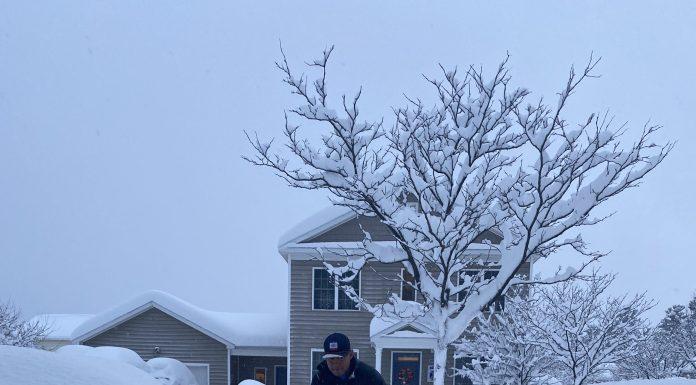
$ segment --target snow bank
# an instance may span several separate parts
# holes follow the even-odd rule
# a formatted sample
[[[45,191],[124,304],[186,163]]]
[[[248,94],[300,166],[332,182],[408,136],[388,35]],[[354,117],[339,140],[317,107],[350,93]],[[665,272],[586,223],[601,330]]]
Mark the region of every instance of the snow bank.
[[[163,385],[147,373],[131,365],[109,359],[78,354],[49,352],[37,349],[24,348],[9,346],[0,346],[0,384],[5,385],[135,385]]]
[[[157,357],[149,360],[147,363],[150,368],[150,374],[164,385],[198,385],[198,384],[194,376],[188,368],[184,364],[177,360],[163,357]]]
[[[237,385],[265,385],[260,382],[259,382],[255,380],[247,379],[242,381]]]
[[[127,348],[107,346],[99,347],[92,347],[81,345],[68,345],[60,348],[55,352],[63,355],[95,357],[131,365],[145,372],[150,372],[150,368],[144,360],[135,352]]]
[[[655,379],[651,380],[643,379],[622,381],[602,382],[601,385],[696,385],[696,379],[678,378],[668,378],[664,379]]]

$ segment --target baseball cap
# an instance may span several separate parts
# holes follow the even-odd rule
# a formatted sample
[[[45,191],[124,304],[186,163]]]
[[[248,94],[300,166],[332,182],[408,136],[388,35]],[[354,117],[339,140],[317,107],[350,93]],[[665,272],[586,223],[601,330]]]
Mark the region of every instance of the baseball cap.
[[[326,337],[324,341],[324,352],[323,359],[334,358],[342,358],[351,351],[350,341],[347,336],[341,333],[333,333]]]

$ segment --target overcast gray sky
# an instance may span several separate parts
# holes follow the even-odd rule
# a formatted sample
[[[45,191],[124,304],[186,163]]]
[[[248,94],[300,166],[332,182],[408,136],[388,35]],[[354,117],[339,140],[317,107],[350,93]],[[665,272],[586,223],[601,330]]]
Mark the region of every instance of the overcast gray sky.
[[[403,93],[419,95],[428,90],[420,74],[436,74],[437,63],[452,66],[482,65],[490,69],[509,52],[514,82],[550,99],[562,85],[571,64],[582,65],[592,52],[603,58],[597,70],[603,77],[586,82],[572,100],[569,112],[576,118],[609,108],[619,122],[628,121],[636,131],[649,119],[665,126],[659,137],[679,141],[671,156],[637,189],[627,192],[605,209],[618,214],[586,235],[595,247],[613,252],[600,265],[619,274],[613,289],[615,293],[644,291],[660,302],[650,315],[655,320],[669,304],[686,302],[696,288],[696,257],[691,243],[695,238],[693,191],[696,183],[693,109],[696,104],[696,3],[689,1],[496,2],[496,6],[404,1],[354,2],[263,2],[111,1],[29,2],[0,0],[0,300],[10,298],[29,316],[40,313],[95,313],[150,288],[162,289],[207,309],[234,311],[282,311],[286,305],[287,266],[275,248],[282,232],[328,203],[321,194],[290,190],[266,170],[250,167],[239,156],[250,152],[241,130],[255,130],[265,136],[278,136],[283,125],[283,110],[294,103],[272,62],[279,57],[278,43],[281,39],[295,69],[331,44],[337,45],[327,81],[334,95],[364,87],[362,111],[366,118],[389,117],[390,106],[403,103]]]

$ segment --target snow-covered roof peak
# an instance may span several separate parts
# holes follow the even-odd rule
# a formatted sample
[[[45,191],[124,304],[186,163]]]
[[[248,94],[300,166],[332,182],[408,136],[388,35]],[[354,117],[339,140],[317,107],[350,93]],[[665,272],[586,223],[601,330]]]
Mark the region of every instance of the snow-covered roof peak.
[[[356,214],[348,207],[336,205],[332,205],[321,210],[300,222],[284,233],[280,238],[278,244],[279,249],[288,244],[302,241],[340,224],[356,216]]]

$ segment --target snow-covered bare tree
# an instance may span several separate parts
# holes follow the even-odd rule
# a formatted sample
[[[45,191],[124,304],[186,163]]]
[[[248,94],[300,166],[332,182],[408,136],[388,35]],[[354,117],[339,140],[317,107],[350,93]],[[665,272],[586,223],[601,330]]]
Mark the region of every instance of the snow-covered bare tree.
[[[0,345],[10,345],[24,347],[36,347],[37,342],[44,337],[49,330],[49,326],[46,323],[38,321],[32,322],[21,319],[21,313],[17,307],[9,301],[4,303],[0,303]]]
[[[560,376],[566,384],[581,385],[590,383],[592,378],[598,375],[609,365],[616,365],[635,354],[635,350],[644,335],[643,331],[649,325],[642,315],[654,305],[643,294],[632,297],[611,297],[606,294],[606,290],[615,277],[611,275],[600,275],[595,272],[584,281],[573,280],[536,288],[533,292],[534,305],[527,314],[536,343],[550,352],[556,359],[562,372]]]
[[[671,348],[668,343],[665,332],[656,328],[646,328],[643,332],[642,340],[633,348],[633,354],[627,356],[618,362],[619,377],[622,379],[659,379],[677,376],[680,368],[680,362],[673,353]]]
[[[688,306],[678,305],[674,305],[667,309],[665,317],[661,320],[656,329],[655,333],[658,337],[664,349],[668,351],[672,359],[678,363],[678,371],[692,373],[696,376],[696,296],[691,299]]]
[[[473,324],[474,328],[466,335],[464,340],[455,345],[457,362],[467,361],[466,365],[457,365],[455,375],[467,377],[475,384],[524,385],[547,384],[557,363],[550,351],[537,343],[530,320],[527,316],[533,311],[534,303],[523,296],[511,295],[506,301],[505,308],[501,311],[494,311],[483,313],[477,317]]]
[[[268,167],[294,188],[326,190],[334,204],[347,206],[357,214],[379,219],[396,241],[389,244],[373,242],[367,233],[362,246],[342,267],[327,266],[349,296],[363,308],[380,316],[417,317],[435,332],[434,385],[444,385],[447,348],[460,337],[480,311],[513,285],[531,282],[515,275],[519,268],[535,259],[548,257],[566,246],[582,257],[569,262],[580,265],[603,254],[589,250],[577,230],[602,221],[592,216],[595,208],[638,183],[665,158],[673,144],[655,145],[650,138],[658,126],[646,126],[633,144],[625,146],[618,141],[625,128],[612,128],[612,118],[591,114],[578,125],[572,125],[563,118],[566,103],[581,82],[591,76],[597,60],[593,60],[579,73],[572,70],[556,101],[547,104],[543,99],[529,103],[529,90],[513,87],[505,59],[487,78],[482,69],[470,67],[463,71],[442,69],[441,77],[426,78],[435,92],[432,104],[421,98],[407,97],[405,106],[392,108],[393,119],[387,127],[383,117],[368,121],[362,119],[359,106],[362,89],[351,97],[330,98],[327,80],[328,63],[333,51],[333,46],[307,65],[317,73],[315,78],[292,71],[285,54],[278,65],[291,92],[299,97],[299,104],[285,113],[285,152],[253,134],[247,134],[255,153],[244,158],[256,165]],[[393,295],[380,304],[364,302],[349,285],[358,271],[369,263],[400,263],[413,279],[413,285],[423,302],[404,301]],[[488,263],[498,266],[498,274],[478,279],[458,276],[465,268]],[[294,118],[320,131],[305,136]],[[502,242],[490,242],[490,231],[499,232]],[[548,280],[566,279],[575,269]]]

